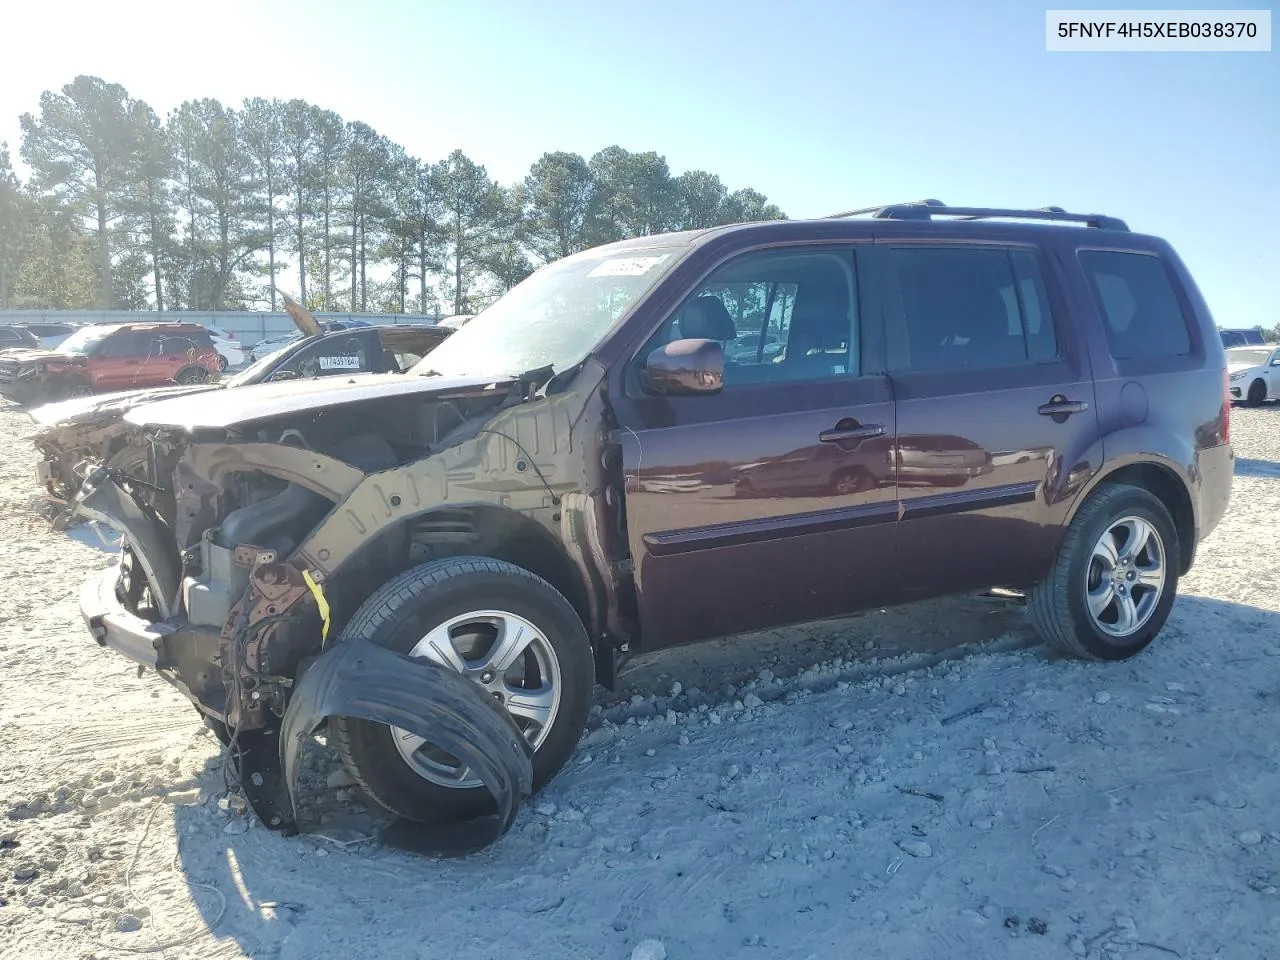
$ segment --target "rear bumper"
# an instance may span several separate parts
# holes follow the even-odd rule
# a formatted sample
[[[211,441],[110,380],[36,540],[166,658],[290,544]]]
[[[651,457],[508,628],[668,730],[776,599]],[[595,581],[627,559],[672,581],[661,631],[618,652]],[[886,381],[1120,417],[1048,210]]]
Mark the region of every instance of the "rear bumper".
[[[115,565],[92,576],[83,584],[80,594],[81,613],[92,636],[99,645],[115,651],[143,666],[155,669],[159,660],[161,644],[165,634],[154,625],[136,616],[121,605],[116,595],[116,587],[120,574],[119,565]]]

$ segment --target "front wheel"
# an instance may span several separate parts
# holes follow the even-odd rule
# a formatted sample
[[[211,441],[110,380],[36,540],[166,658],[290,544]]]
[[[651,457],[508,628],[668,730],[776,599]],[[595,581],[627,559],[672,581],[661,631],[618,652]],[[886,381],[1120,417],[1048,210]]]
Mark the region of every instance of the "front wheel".
[[[1028,594],[1028,610],[1037,632],[1048,643],[1071,655],[1096,660],[1119,660],[1135,655],[1153,640],[1166,621],[1175,598],[1182,552],[1176,526],[1164,503],[1146,489],[1126,484],[1110,484],[1100,487],[1082,507],[1068,529],[1057,559],[1047,578]]]
[[[468,557],[436,560],[411,569],[383,586],[361,606],[343,633],[343,640],[364,639],[414,658],[425,657],[461,673],[488,692],[509,715],[533,747],[534,790],[548,782],[571,756],[585,725],[594,681],[594,662],[587,634],[575,610],[553,586],[518,566],[486,558]],[[339,753],[355,779],[375,801],[398,816],[421,822],[438,822],[466,818],[487,812],[493,802],[477,776],[452,755],[406,731],[357,718],[334,717],[333,722]]]
[[[1248,390],[1246,403],[1251,406],[1256,406],[1261,404],[1267,399],[1267,386],[1260,378],[1252,382]]]
[[[86,397],[93,395],[94,391],[92,384],[88,381],[77,377],[72,377],[63,381],[53,392],[58,399],[68,399]]]

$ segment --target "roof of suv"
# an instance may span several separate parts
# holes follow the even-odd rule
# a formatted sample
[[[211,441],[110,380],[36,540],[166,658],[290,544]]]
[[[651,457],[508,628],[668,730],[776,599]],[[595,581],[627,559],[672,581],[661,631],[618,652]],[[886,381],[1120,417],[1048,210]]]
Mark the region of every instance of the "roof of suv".
[[[1121,233],[1133,235],[1124,221],[1104,214],[1076,214],[1057,207],[1031,209],[951,207],[933,199],[920,202],[895,204],[848,211],[821,218],[794,220],[749,221],[701,229],[649,235],[618,241],[595,249],[600,250],[637,249],[659,245],[698,244],[724,235],[748,231],[763,235],[776,233],[780,239],[809,231],[820,224],[833,235],[862,235],[872,230],[916,232],[934,225],[941,229],[959,223],[973,224],[975,228],[998,224],[1003,232],[1094,229],[1110,234]]]

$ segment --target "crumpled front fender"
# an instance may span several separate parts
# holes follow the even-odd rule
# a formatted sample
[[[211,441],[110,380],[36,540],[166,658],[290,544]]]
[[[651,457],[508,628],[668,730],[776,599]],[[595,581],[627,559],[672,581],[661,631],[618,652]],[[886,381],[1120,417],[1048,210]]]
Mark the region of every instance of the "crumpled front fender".
[[[465,763],[482,781],[494,801],[494,812],[461,822],[425,824],[401,822],[388,829],[383,839],[394,845],[438,856],[459,856],[481,848],[499,839],[511,827],[521,804],[532,792],[532,748],[506,713],[494,705],[481,688],[454,671],[424,659],[411,659],[364,640],[342,641],[303,667],[293,689],[281,728],[279,742],[281,769],[292,818],[279,826],[296,831],[297,809],[295,796],[300,747],[326,717],[335,716],[358,718],[402,728],[434,744]]]

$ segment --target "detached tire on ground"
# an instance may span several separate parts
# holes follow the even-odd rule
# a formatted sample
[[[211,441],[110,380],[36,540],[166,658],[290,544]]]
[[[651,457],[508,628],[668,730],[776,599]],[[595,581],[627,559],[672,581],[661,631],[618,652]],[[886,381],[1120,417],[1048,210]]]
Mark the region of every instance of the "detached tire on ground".
[[[341,635],[343,640],[363,639],[412,657],[426,657],[457,670],[490,692],[534,745],[533,768],[535,792],[553,777],[570,757],[585,727],[594,683],[594,663],[588,636],[576,611],[550,583],[512,564],[477,556],[436,560],[411,569],[384,585],[362,605]],[[343,762],[361,787],[379,804],[401,817],[425,823],[464,819],[488,812],[493,801],[478,779],[453,757],[401,730],[356,718],[332,717],[331,724]]]
[[[1176,596],[1181,557],[1176,525],[1161,500],[1143,488],[1127,484],[1105,484],[1097,489],[1079,511],[1067,531],[1059,555],[1047,578],[1029,592],[1027,609],[1037,633],[1048,643],[1072,656],[1100,660],[1121,660],[1144,650],[1164,625]]]

